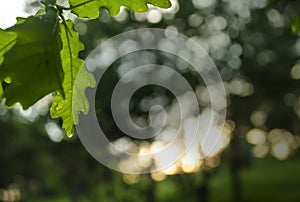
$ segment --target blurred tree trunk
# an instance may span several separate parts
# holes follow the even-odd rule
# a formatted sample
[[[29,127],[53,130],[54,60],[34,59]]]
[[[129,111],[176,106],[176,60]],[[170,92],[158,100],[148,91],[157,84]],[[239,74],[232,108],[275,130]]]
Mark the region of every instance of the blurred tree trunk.
[[[80,201],[79,198],[79,191],[77,186],[74,186],[71,192],[71,201],[74,202],[79,202]]]
[[[232,184],[233,198],[233,202],[242,202],[242,190],[240,176],[240,171],[242,164],[242,151],[240,142],[239,137],[236,132],[235,134],[234,132],[233,137],[230,146],[230,171]]]
[[[198,201],[201,202],[208,202],[209,200],[208,195],[209,197],[209,182],[210,176],[211,174],[207,172],[203,171],[203,183],[198,187],[196,191],[197,191],[198,195]]]
[[[150,178],[150,183],[149,187],[147,191],[147,201],[150,202],[155,202],[155,182],[151,179]]]

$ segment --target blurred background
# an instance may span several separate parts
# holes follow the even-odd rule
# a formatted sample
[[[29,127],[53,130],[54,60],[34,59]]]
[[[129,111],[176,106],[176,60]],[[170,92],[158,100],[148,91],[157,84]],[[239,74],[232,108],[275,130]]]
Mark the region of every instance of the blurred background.
[[[198,146],[169,168],[152,174],[122,174],[106,168],[92,158],[80,142],[76,132],[71,138],[67,138],[60,126],[60,120],[52,120],[48,113],[52,95],[47,96],[25,111],[18,103],[10,109],[5,108],[3,99],[0,108],[0,201],[61,202],[94,201],[121,202],[148,201],[228,202],[257,201],[300,201],[300,152],[300,80],[300,2],[296,0],[189,0],[172,0],[172,7],[166,10],[150,6],[148,13],[136,13],[123,8],[118,16],[111,17],[105,9],[101,9],[99,18],[90,20],[84,19],[76,19],[75,28],[86,48],[79,56],[84,58],[103,41],[122,32],[139,28],[151,27],[177,31],[191,38],[202,46],[213,59],[220,73],[225,85],[227,100],[227,114],[224,128],[213,128],[217,131],[221,130],[220,142],[209,155],[205,155],[208,150],[199,139]],[[146,62],[171,66],[187,80],[193,88],[198,100],[200,113],[195,115],[192,106],[184,121],[188,125],[193,123],[193,118],[198,117],[205,124],[208,118],[207,112],[210,108],[209,93],[201,77],[195,73],[187,62],[170,54],[160,52],[147,51],[126,55],[113,63],[105,73],[98,87],[96,99],[96,110],[99,123],[111,141],[137,153],[144,154],[152,152],[164,146],[164,140],[156,139],[141,141],[128,137],[119,130],[113,120],[110,108],[110,102],[113,89],[121,76],[135,67]],[[178,123],[178,104],[173,94],[160,86],[145,86],[137,91],[132,98],[130,110],[133,120],[140,126],[148,126],[148,111],[151,106],[158,104],[165,107],[168,117],[168,128],[163,131],[167,137],[172,135],[172,127]],[[24,17],[34,13],[41,8],[40,2],[31,0],[11,0],[0,3],[0,27],[4,29],[14,24],[17,16]],[[152,159],[140,159],[136,161],[125,159],[120,166],[132,167],[136,173],[162,162],[164,157],[154,155]],[[186,105],[190,107],[188,96],[182,95]],[[182,147],[174,148],[174,153],[181,151]],[[107,49],[107,57],[114,53]],[[75,18],[71,14],[65,13],[69,18]],[[58,1],[65,6],[65,1]]]

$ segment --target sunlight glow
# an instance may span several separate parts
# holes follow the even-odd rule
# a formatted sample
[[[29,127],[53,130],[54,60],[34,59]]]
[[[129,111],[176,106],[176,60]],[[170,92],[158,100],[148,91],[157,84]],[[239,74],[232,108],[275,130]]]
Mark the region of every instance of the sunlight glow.
[[[290,152],[289,150],[289,146],[288,144],[283,142],[280,142],[273,145],[272,150],[272,154],[277,158],[281,160],[285,159],[289,156]]]
[[[62,141],[64,137],[64,133],[63,131],[56,123],[52,122],[48,122],[45,126],[45,129],[50,139],[54,142],[58,142]]]
[[[147,20],[151,23],[156,23],[160,22],[162,18],[162,14],[157,10],[150,10],[147,14]]]
[[[300,61],[298,61],[292,68],[290,72],[292,78],[296,80],[300,79]]]
[[[265,131],[264,131],[260,129],[253,129],[248,132],[246,137],[247,137],[248,142],[252,144],[261,144],[265,143],[266,139],[266,135]]]
[[[262,158],[266,156],[269,153],[273,156],[279,160],[283,160],[288,158],[292,153],[300,147],[300,144],[299,137],[286,130],[277,128],[272,130],[268,133],[264,130],[256,128],[249,130],[246,136],[247,140],[250,144],[254,144],[254,147],[252,148],[252,152],[255,157]]]
[[[27,17],[29,14],[25,12],[25,6],[26,2],[32,1],[30,0],[10,0],[8,1],[1,1],[0,4],[0,28],[4,29],[9,27],[15,24],[16,22],[16,18],[19,17]]]
[[[255,145],[252,149],[252,151],[255,157],[259,158],[263,158],[268,154],[269,150],[269,146],[267,144],[263,144],[261,145]]]
[[[162,172],[152,172],[151,174],[151,178],[155,181],[161,181],[165,179],[166,178],[166,174],[165,174]]]
[[[16,119],[22,123],[28,124],[32,123],[36,121],[42,116],[46,115],[48,113],[50,104],[51,104],[53,97],[52,93],[47,95],[38,101],[33,105],[27,109],[25,111],[19,102],[13,105],[12,109]]]
[[[22,194],[21,196],[21,189],[20,191],[19,187],[12,186],[11,188],[7,189],[0,189],[0,200],[3,201],[20,201],[22,197],[21,198]]]
[[[139,182],[139,180],[140,176],[136,174],[124,174],[123,177],[124,182],[126,182],[128,184],[134,184],[138,182]]]
[[[198,159],[191,156],[187,156],[183,158],[181,162],[182,164],[182,168],[185,173],[191,173],[195,172],[199,170],[201,165],[202,165],[202,161],[199,161]]]
[[[223,127],[216,125],[212,126],[208,131],[205,126],[209,125],[211,118],[211,111],[210,107],[204,108],[201,113],[197,115],[193,114],[194,109],[190,102],[190,96],[183,95],[184,99],[184,105],[190,107],[183,115],[183,119],[175,114],[180,107],[176,101],[171,107],[166,110],[167,115],[170,119],[166,126],[152,142],[148,142],[144,141],[140,142],[134,141],[127,139],[127,145],[131,142],[135,144],[138,149],[137,153],[140,154],[136,157],[133,156],[127,159],[123,159],[119,165],[120,169],[128,172],[129,171],[137,174],[141,172],[147,168],[156,172],[151,173],[151,178],[155,181],[163,181],[168,175],[172,175],[184,173],[193,173],[205,168],[206,169],[211,169],[217,167],[221,164],[221,160],[220,156],[223,150],[228,146],[231,136],[231,134],[235,127],[235,123],[229,119]],[[124,181],[129,184],[134,183],[136,178],[125,174]],[[183,121],[181,130],[176,129],[182,120]],[[123,138],[120,138],[113,144],[118,145]],[[180,137],[174,140],[175,135]],[[115,156],[120,154],[112,152]],[[167,162],[173,162],[171,165],[167,164]],[[126,152],[129,149],[123,148]]]
[[[155,24],[155,23],[159,23],[162,19],[166,19],[169,20],[173,19],[176,13],[178,12],[179,8],[179,4],[177,0],[170,0],[171,2],[171,7],[166,9],[160,8],[152,5],[148,5],[149,8],[148,12],[143,13],[135,12],[134,13],[134,19],[138,21],[144,21],[147,19],[148,22]],[[125,16],[123,17],[123,14],[119,14],[120,16],[119,18],[121,19],[124,18],[125,21],[126,17]],[[121,12],[126,12],[121,10]],[[115,19],[118,21],[120,19]]]

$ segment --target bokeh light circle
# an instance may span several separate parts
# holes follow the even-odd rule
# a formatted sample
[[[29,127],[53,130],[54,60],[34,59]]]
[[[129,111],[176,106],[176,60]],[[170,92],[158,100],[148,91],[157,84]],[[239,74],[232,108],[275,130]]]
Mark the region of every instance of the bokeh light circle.
[[[174,133],[174,137],[170,142],[159,149],[146,154],[128,152],[122,146],[113,144],[108,139],[99,125],[95,109],[95,99],[97,88],[87,90],[86,95],[90,105],[90,112],[86,115],[80,114],[79,119],[79,123],[76,127],[80,140],[89,153],[98,161],[102,164],[114,170],[121,172],[134,174],[156,172],[167,168],[171,166],[185,154],[195,143],[200,128],[205,137],[210,135],[211,127],[216,126],[223,127],[225,122],[226,108],[226,98],[225,89],[219,73],[213,61],[201,46],[191,39],[177,32],[163,29],[144,28],[125,32],[106,40],[93,50],[86,59],[85,66],[88,70],[94,74],[98,85],[105,71],[109,68],[112,63],[126,55],[135,52],[148,50],[163,51],[177,56],[189,63],[201,77],[205,83],[208,90],[211,104],[210,120],[208,125],[200,125],[198,119],[195,124],[190,124],[187,129],[191,131],[188,141],[188,145],[183,151],[176,153],[174,149],[176,143],[180,135]],[[171,68],[163,65],[151,64],[137,66],[137,67],[123,75],[114,89],[111,104],[111,108],[115,122],[121,131],[130,136],[141,140],[153,137],[159,136],[161,131],[164,127],[164,121],[167,119],[166,114],[162,106],[152,106],[149,112],[150,125],[144,128],[139,127],[131,120],[129,112],[129,101],[134,92],[146,85],[153,84],[161,86],[171,91],[178,101],[180,105],[180,111],[179,115],[183,120],[186,109],[191,106],[186,106],[180,95],[189,96],[192,101],[190,105],[194,106],[195,114],[199,113],[197,98],[192,88],[182,75]],[[134,164],[127,168],[120,166],[121,162],[125,159],[140,159],[141,157],[145,159],[150,159],[156,155],[161,155],[166,157],[158,166],[146,168],[138,171],[134,169]],[[211,139],[204,138],[204,144],[208,145],[206,149],[207,156],[221,140],[221,138],[215,138],[212,143]],[[155,68],[173,76],[172,79],[166,80],[155,74]],[[178,128],[177,132],[179,134],[183,127],[181,124]],[[140,78],[139,77],[143,78],[134,84],[133,80]],[[80,85],[76,79],[75,86]],[[154,124],[156,119],[162,121],[156,121],[159,124]],[[221,133],[222,130],[219,131],[213,133]],[[214,137],[221,137],[221,135],[217,135]],[[186,53],[189,53],[188,58]]]

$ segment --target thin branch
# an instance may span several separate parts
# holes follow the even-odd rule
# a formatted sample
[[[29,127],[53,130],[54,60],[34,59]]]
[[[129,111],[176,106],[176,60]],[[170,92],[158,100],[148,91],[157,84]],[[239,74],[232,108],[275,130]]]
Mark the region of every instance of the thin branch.
[[[77,4],[73,6],[71,6],[67,8],[68,7],[64,7],[62,6],[56,5],[59,9],[64,10],[72,10],[72,9],[80,7],[91,2],[96,1],[94,0],[88,0],[88,1]]]

